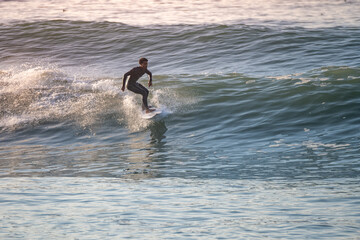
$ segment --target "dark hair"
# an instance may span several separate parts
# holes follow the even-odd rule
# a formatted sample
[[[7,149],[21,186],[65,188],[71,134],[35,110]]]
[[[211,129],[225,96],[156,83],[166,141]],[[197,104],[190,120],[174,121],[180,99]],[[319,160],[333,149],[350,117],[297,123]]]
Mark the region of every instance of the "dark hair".
[[[143,62],[148,62],[148,59],[144,58],[140,58],[139,62],[140,66]]]

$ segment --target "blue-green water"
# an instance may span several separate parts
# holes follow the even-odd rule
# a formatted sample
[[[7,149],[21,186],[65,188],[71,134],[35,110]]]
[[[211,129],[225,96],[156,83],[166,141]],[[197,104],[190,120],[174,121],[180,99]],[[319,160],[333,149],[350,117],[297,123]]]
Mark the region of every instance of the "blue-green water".
[[[297,3],[282,1],[196,1],[192,2],[156,1],[140,4],[129,1],[92,1],[86,4],[74,0],[63,3],[59,1],[0,1],[0,28],[0,207],[0,238],[5,239],[115,239],[276,239],[355,239],[359,236],[360,218],[360,34],[359,1],[304,1]],[[148,58],[154,86],[150,88],[149,100],[152,105],[163,109],[164,115],[151,121],[140,118],[141,98],[128,91],[121,92],[122,76],[144,56]],[[140,82],[146,84],[145,76]]]

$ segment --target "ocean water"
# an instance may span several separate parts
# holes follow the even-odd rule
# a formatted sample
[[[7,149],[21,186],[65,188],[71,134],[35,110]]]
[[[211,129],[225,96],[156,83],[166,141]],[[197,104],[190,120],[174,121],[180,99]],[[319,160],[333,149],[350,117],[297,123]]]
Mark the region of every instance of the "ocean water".
[[[259,1],[215,1],[209,0],[187,1],[158,0],[142,2],[105,0],[25,1],[0,1],[0,239],[360,239],[360,36],[360,1],[352,0],[287,1],[283,0]],[[139,57],[148,57],[153,79],[149,100],[150,104],[163,110],[163,114],[151,120],[141,119],[141,97],[128,91],[121,92],[123,74],[136,65]],[[145,85],[148,80],[145,76],[138,81]]]

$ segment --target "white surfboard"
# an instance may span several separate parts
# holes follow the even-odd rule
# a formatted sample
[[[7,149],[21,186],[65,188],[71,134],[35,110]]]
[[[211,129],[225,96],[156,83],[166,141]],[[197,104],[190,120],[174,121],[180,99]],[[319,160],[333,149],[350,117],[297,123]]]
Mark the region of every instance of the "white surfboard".
[[[157,115],[161,114],[162,112],[163,111],[159,109],[151,108],[156,110],[153,111],[148,113],[145,112],[147,111],[142,111],[141,117],[144,119],[151,119]]]

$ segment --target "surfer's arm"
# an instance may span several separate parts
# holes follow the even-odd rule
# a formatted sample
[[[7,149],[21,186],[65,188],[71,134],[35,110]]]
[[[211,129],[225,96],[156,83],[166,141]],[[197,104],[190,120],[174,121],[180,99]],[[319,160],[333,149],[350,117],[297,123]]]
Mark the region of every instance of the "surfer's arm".
[[[128,77],[129,75],[130,77],[130,73],[132,71],[130,71],[126,73],[125,73],[123,77],[123,81],[122,90],[123,92],[125,90],[126,80]]]
[[[152,74],[149,70],[145,69],[147,70],[145,72],[149,75],[150,79],[148,84],[150,88],[151,85],[152,87]]]

